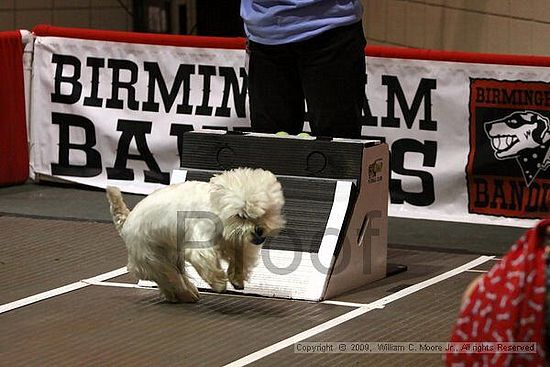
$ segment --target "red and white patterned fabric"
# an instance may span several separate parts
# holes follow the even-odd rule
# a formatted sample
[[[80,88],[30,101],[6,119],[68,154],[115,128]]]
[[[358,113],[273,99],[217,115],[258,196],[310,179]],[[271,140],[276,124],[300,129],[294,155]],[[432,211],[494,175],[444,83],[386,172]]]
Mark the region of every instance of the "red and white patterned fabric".
[[[546,366],[544,341],[546,285],[545,242],[546,229],[550,221],[544,220],[524,234],[502,259],[487,273],[482,276],[468,298],[464,301],[451,337],[451,343],[478,342],[496,343],[501,342],[537,342],[537,353],[514,354],[508,353],[484,353],[448,352],[444,357],[446,365],[454,367],[465,366],[515,366]]]

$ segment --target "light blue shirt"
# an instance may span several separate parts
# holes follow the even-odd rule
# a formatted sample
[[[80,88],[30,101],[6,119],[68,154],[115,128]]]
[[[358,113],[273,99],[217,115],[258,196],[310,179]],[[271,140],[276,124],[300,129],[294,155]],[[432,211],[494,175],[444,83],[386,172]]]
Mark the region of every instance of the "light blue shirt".
[[[263,44],[272,45],[301,41],[311,38],[333,28],[352,24],[362,20],[363,8],[360,0],[241,0],[240,13],[243,20],[247,37],[252,41]]]

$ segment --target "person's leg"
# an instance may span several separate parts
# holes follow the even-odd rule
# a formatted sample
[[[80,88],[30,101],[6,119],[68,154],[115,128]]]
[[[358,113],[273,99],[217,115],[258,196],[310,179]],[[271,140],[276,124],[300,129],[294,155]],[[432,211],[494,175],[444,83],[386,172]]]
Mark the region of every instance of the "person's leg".
[[[302,131],[305,111],[304,100],[301,84],[296,65],[294,52],[288,47],[284,45],[278,46],[263,45],[249,41],[248,47],[249,57],[248,80],[248,89],[250,108],[251,127],[254,132],[273,133],[285,131],[291,134],[296,134]]]
[[[322,136],[357,138],[361,136],[362,111],[365,94],[366,70],[364,49],[366,44],[361,23],[343,27],[327,31],[319,36],[295,45],[296,51],[300,53],[299,69],[301,73],[305,98],[307,102],[310,125],[313,135]]]

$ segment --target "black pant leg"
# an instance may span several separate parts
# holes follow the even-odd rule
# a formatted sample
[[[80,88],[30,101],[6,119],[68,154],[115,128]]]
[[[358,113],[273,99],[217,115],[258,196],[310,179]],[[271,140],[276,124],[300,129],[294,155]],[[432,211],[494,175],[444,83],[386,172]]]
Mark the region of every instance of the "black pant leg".
[[[295,52],[287,45],[263,45],[249,41],[248,47],[249,57],[248,82],[248,93],[249,97],[251,126],[254,132],[275,133],[279,131],[285,131],[291,134],[296,134],[303,131],[305,108],[304,97],[297,68]]]
[[[365,95],[366,72],[365,55],[364,51],[366,43],[361,23],[351,25],[330,30],[312,39],[298,43],[294,46],[300,54],[299,65],[312,133],[318,136],[323,136],[357,138],[361,137],[362,111]]]

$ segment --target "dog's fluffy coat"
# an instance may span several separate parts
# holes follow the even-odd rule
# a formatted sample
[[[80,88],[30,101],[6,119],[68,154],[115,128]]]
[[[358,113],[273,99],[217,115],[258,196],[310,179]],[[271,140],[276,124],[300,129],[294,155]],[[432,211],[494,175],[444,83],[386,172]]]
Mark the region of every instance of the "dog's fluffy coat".
[[[190,181],[172,185],[156,191],[142,200],[130,211],[124,203],[120,190],[114,187],[107,187],[107,195],[114,223],[125,243],[128,251],[128,271],[139,279],[155,281],[168,302],[195,302],[200,298],[197,289],[190,281],[185,272],[185,262],[190,263],[215,292],[224,292],[228,279],[236,289],[242,289],[258,259],[261,244],[267,236],[274,236],[285,224],[282,212],[284,197],[280,183],[271,172],[261,169],[239,168],[214,176],[209,182]],[[227,274],[222,268],[220,260],[228,261]]]

